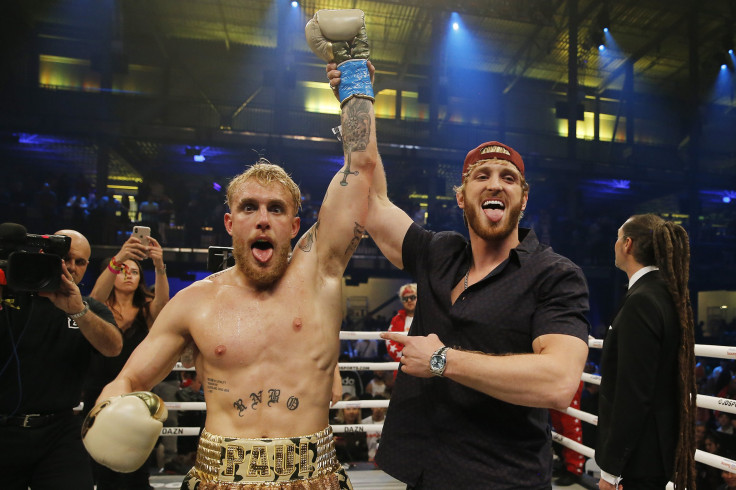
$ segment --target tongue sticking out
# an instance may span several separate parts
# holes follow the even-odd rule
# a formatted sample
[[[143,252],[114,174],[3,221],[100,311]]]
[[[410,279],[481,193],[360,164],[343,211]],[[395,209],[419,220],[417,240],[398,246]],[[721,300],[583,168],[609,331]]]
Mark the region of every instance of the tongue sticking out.
[[[497,208],[490,208],[486,209],[483,209],[484,214],[493,222],[499,222],[503,218],[504,210]]]
[[[266,248],[262,248],[254,247],[252,249],[252,253],[255,259],[259,262],[264,263],[268,262],[271,258],[273,254],[273,247]]]

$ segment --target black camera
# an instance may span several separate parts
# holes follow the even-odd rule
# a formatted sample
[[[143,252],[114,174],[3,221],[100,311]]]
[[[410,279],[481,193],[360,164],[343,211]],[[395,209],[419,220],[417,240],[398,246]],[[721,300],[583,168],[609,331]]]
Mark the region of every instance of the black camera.
[[[55,291],[61,287],[62,260],[69,252],[71,241],[71,237],[60,235],[40,235],[28,234],[24,226],[13,223],[2,223],[0,227],[0,271],[5,277],[7,286],[14,291],[25,292]]]

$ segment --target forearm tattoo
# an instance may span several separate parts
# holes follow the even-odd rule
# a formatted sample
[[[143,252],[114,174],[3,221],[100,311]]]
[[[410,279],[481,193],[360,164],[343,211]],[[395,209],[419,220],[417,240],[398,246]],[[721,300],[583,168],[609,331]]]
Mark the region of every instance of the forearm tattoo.
[[[354,230],[353,228],[354,235],[352,238],[345,251],[345,255],[348,256],[352,255],[355,250],[356,250],[365,230],[365,227],[358,223],[354,221]]]
[[[370,138],[371,124],[370,112],[371,102],[365,99],[355,98],[345,106],[342,115],[343,141],[344,151],[346,155],[345,169],[341,173],[345,174],[340,184],[344,186],[348,185],[347,181],[348,175],[358,175],[359,171],[351,171],[351,156],[352,152],[362,152],[366,150]]]
[[[304,252],[310,252],[313,244],[317,238],[317,232],[319,227],[320,221],[318,220],[305,234],[298,243],[298,247]]]
[[[246,411],[255,411],[265,403],[265,407],[269,408],[281,402],[281,390],[273,388],[267,390],[266,395],[261,389],[257,392],[252,392],[247,398],[247,402],[240,398],[233,402],[233,406],[241,418]],[[299,399],[295,396],[290,396],[285,403],[288,410],[293,411],[297,409],[299,405]]]

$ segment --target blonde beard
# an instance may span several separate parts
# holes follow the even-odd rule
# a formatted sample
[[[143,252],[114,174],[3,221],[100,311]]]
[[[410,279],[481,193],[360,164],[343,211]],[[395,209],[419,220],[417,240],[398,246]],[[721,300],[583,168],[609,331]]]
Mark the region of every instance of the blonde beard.
[[[257,289],[267,289],[276,283],[284,274],[289,262],[289,247],[283,247],[275,249],[272,257],[268,265],[264,267],[254,264],[250,249],[234,241],[233,246],[233,256],[234,254],[237,269],[245,275],[254,285]]]
[[[475,207],[469,207],[465,209],[465,213],[468,223],[468,228],[473,230],[477,235],[486,240],[506,238],[518,227],[522,210],[521,200],[517,205],[507,207],[505,211],[509,214],[497,223],[491,223],[487,226],[484,225],[485,220],[482,220],[477,212]]]

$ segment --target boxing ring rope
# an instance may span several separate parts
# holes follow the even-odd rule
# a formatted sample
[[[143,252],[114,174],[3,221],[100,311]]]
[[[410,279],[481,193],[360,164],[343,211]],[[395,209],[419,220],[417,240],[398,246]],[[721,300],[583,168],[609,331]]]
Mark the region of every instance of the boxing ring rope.
[[[399,369],[400,362],[339,362],[339,371],[394,371]],[[698,407],[736,414],[736,400],[697,394],[696,403]],[[726,359],[736,359],[736,347],[727,346],[696,344],[694,348],[695,356]],[[726,471],[736,473],[736,461],[720,456],[696,449],[695,454],[695,461]],[[354,400],[352,401],[340,401],[329,407],[334,410],[348,408],[387,408],[391,400]],[[596,450],[552,431],[552,440],[593,460]],[[381,432],[383,424],[339,424],[332,426],[334,433],[355,432]],[[382,332],[370,331],[340,331],[339,340],[383,340],[380,336]],[[161,436],[198,436],[200,427],[164,427],[161,432]],[[165,402],[168,409],[184,411],[193,410],[206,410],[206,402]],[[598,416],[568,406],[568,408],[560,411],[597,427]],[[597,385],[601,384],[601,376],[589,373],[582,373],[581,381]],[[590,337],[588,343],[590,348],[599,349],[603,348],[603,340]],[[193,367],[185,368],[181,363],[177,363],[174,371],[194,371]],[[672,488],[671,481],[667,488]]]

